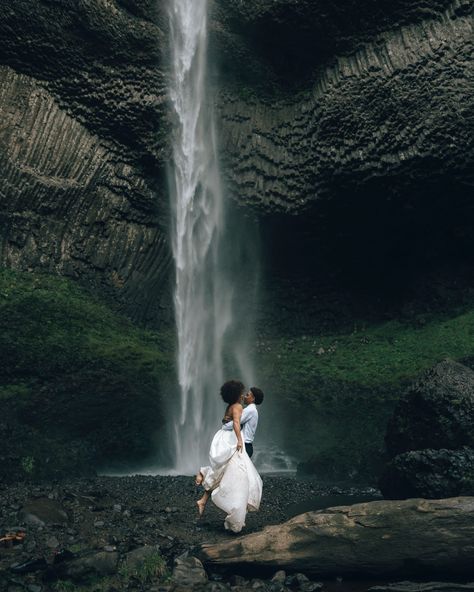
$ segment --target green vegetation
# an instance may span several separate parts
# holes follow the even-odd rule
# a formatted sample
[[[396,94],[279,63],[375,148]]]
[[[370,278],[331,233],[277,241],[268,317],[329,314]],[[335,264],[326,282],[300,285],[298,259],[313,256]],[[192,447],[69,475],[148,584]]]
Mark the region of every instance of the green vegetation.
[[[277,416],[285,416],[285,425],[281,427],[282,440],[297,457],[308,460],[307,471],[313,469],[333,480],[338,476],[358,476],[374,481],[383,457],[383,440],[387,423],[397,399],[412,379],[425,370],[447,357],[458,360],[467,360],[474,357],[474,310],[468,307],[446,314],[418,315],[409,323],[393,321],[357,329],[349,334],[315,337],[309,335],[288,339],[282,338],[267,340],[259,344],[258,365],[262,380],[277,403]],[[305,434],[304,438],[294,439],[294,433]]]
[[[28,456],[21,458],[21,465],[23,469],[26,473],[30,474],[33,472],[34,468],[35,461],[33,457],[29,456]]]
[[[104,365],[112,363],[136,374],[144,373],[158,377],[169,360],[169,335],[163,335],[138,329],[128,320],[115,313],[104,304],[71,281],[61,277],[1,270],[0,275],[0,348],[3,358],[2,378],[30,377],[30,383],[24,381],[20,383],[22,390],[34,387],[38,379],[43,380],[85,365],[100,359]]]
[[[127,582],[131,579],[136,580],[142,584],[158,579],[166,579],[170,576],[164,559],[158,550],[143,558],[144,559],[140,564],[132,567],[126,561],[121,565],[118,573],[123,583]]]
[[[4,440],[14,452],[8,455],[9,463],[15,454],[20,470],[29,472],[21,459],[35,457],[35,474],[48,467],[58,471],[62,462],[71,466],[81,458],[89,472],[93,466],[116,459],[132,462],[143,459],[154,450],[157,427],[164,421],[160,394],[173,368],[174,337],[170,331],[154,332],[138,328],[74,282],[61,277],[32,273],[25,273],[2,269],[0,273],[0,402],[4,414],[11,427],[20,422],[14,443],[5,431]],[[60,443],[72,445],[70,451]]]
[[[95,577],[90,580],[79,585],[67,580],[59,580],[52,585],[55,592],[108,592],[114,590],[124,590],[130,588],[140,590],[148,584],[166,583],[170,580],[171,574],[161,553],[157,550],[142,558],[140,562],[132,566],[128,564],[126,560],[119,568],[117,575],[105,577]]]
[[[374,387],[381,385],[396,384],[412,377],[446,357],[461,359],[474,355],[474,310],[469,310],[452,317],[431,318],[428,322],[423,316],[417,322],[409,324],[393,321],[359,330],[347,335],[327,336],[314,339],[309,338],[297,339],[290,341],[284,339],[274,340],[265,344],[271,355],[263,352],[262,356],[266,365],[270,364],[288,369],[288,375],[280,376],[284,380],[293,383],[295,374],[303,376],[310,380],[315,373],[325,379],[357,384],[361,386]]]
[[[140,329],[72,281],[55,276],[0,270],[0,409],[4,420],[0,425],[0,436],[4,444],[0,457],[0,469],[3,474],[40,477],[70,471],[74,466],[85,473],[98,465],[108,465],[115,460],[133,463],[144,460],[154,450],[164,418],[161,394],[174,379],[174,330],[155,332]],[[320,336],[308,335],[290,338],[285,335],[259,342],[255,358],[260,384],[270,397],[261,418],[274,414],[279,440],[300,459],[307,459],[331,479],[338,474],[374,477],[382,458],[385,428],[396,401],[410,380],[445,357],[463,361],[474,357],[474,308],[464,301],[464,307],[444,313],[413,314],[409,322],[393,321],[365,326],[361,323],[350,332]]]

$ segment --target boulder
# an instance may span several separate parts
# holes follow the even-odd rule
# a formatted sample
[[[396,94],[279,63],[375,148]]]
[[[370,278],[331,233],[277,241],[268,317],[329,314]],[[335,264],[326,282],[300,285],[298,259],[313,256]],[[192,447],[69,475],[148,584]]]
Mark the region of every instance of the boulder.
[[[446,449],[436,450],[432,449],[406,452],[397,456],[388,463],[379,482],[380,489],[385,498],[392,499],[404,499],[412,497],[439,498],[474,494],[474,450],[467,447],[455,451]]]
[[[459,449],[465,446],[474,447],[474,371],[460,364],[450,360],[445,360],[423,374],[408,390],[398,403],[388,426],[386,437],[386,448],[390,457],[412,450],[433,449]]]
[[[175,565],[173,571],[173,580],[178,586],[191,587],[200,584],[205,584],[208,580],[207,575],[201,562],[198,558],[192,556],[188,557],[178,557],[175,561]]]
[[[103,551],[91,554],[64,563],[60,563],[56,568],[57,575],[62,579],[67,578],[79,582],[93,577],[113,575],[117,572],[117,568],[119,555],[115,552],[108,552]]]
[[[472,562],[472,542],[474,534],[474,497],[460,497],[440,500],[413,499],[402,501],[377,501],[328,509],[299,515],[281,525],[269,526],[260,531],[221,544],[205,545],[201,548],[201,560],[209,566],[222,565],[242,568],[283,569],[321,576],[336,576],[359,575],[379,576],[391,574],[404,575],[447,573],[452,572],[459,576],[465,576],[474,573]]]
[[[44,497],[41,498],[29,500],[21,510],[19,514],[21,519],[28,524],[32,525],[59,524],[65,524],[68,520],[68,515],[62,506],[54,500]]]
[[[124,565],[131,571],[138,570],[149,561],[157,560],[161,557],[159,545],[148,545],[134,549],[126,554],[124,560]]]

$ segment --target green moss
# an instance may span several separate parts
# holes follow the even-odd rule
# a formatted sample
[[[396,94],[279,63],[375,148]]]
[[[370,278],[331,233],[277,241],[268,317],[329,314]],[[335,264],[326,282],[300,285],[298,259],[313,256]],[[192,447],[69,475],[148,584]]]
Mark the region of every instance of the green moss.
[[[121,565],[118,571],[118,574],[123,584],[125,584],[130,580],[136,580],[142,584],[153,581],[157,579],[167,579],[170,575],[166,565],[166,563],[160,552],[157,550],[144,558],[140,564],[132,567],[126,562]]]
[[[34,471],[34,467],[35,461],[34,457],[28,456],[27,457],[23,457],[21,460],[21,465],[23,469],[26,473],[30,474]]]
[[[73,590],[76,592],[106,592],[129,589],[135,589],[142,590],[148,585],[153,584],[167,584],[170,580],[171,574],[161,553],[157,550],[146,557],[139,564],[132,567],[125,562],[120,566],[116,575],[104,577],[92,576],[89,581],[84,582],[80,585],[74,583],[68,580],[59,580],[52,585],[55,592],[69,592]]]
[[[10,270],[1,270],[0,275],[0,349],[4,361],[2,375],[16,377],[46,378],[101,358],[134,370],[158,373],[169,363],[170,336],[166,334],[160,335],[135,328],[131,322],[117,314],[70,280],[53,276],[14,272]]]
[[[289,375],[280,377],[294,382],[295,374],[303,376],[309,380],[315,375],[332,380],[372,387],[399,383],[411,378],[444,358],[462,359],[474,355],[474,310],[468,310],[449,318],[443,317],[434,317],[428,323],[423,316],[409,324],[393,321],[370,327],[344,335],[288,340],[283,338],[266,343],[264,348],[271,350],[262,354],[264,364],[286,369]]]
[[[71,280],[49,275],[17,272],[3,269],[0,274],[0,402],[11,419],[31,428],[22,439],[21,457],[36,456],[38,468],[47,461],[51,467],[60,464],[53,450],[53,440],[68,442],[74,440],[78,443],[74,454],[85,456],[78,448],[88,446],[95,463],[107,462],[111,459],[135,461],[151,453],[157,428],[164,421],[160,401],[162,385],[173,370],[174,335],[172,331],[151,332],[137,327]],[[64,462],[68,462],[69,451],[64,448]],[[44,440],[44,447],[39,440],[40,435]],[[36,454],[38,448],[42,450],[41,455]]]
[[[410,323],[395,321],[370,326],[345,334],[312,337],[308,335],[290,339],[282,337],[259,343],[258,365],[263,386],[269,391],[277,407],[276,422],[280,415],[286,419],[280,430],[285,447],[302,460],[306,460],[330,479],[338,475],[349,477],[354,475],[374,481],[382,462],[386,425],[397,400],[411,380],[421,372],[447,357],[459,360],[474,357],[474,312],[470,307],[447,314],[415,317]],[[294,438],[295,432],[305,437]]]
[[[31,388],[25,383],[20,382],[16,384],[9,384],[0,386],[0,400],[17,399],[26,396],[31,393]]]

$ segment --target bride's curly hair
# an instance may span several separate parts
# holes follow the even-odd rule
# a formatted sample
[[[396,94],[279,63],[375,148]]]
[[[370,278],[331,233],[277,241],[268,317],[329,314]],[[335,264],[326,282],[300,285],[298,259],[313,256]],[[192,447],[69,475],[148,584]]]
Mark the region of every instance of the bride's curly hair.
[[[220,389],[220,393],[223,400],[229,405],[237,403],[245,388],[244,384],[242,382],[234,380],[230,380],[223,384]]]

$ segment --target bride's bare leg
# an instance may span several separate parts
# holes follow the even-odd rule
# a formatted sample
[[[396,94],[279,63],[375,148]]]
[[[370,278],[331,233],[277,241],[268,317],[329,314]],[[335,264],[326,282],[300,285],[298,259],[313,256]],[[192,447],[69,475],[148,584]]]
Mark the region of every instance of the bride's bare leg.
[[[198,507],[199,516],[201,517],[203,515],[205,507],[210,496],[210,492],[209,491],[205,491],[201,499],[196,502]]]
[[[197,486],[201,485],[204,479],[204,477],[200,470],[196,475],[195,479],[195,483]]]

